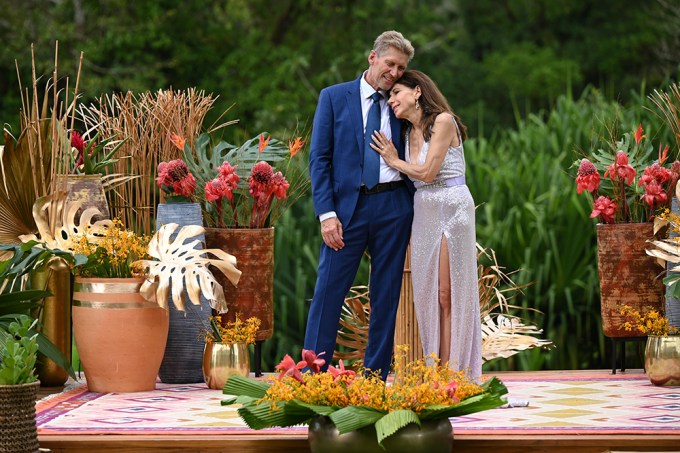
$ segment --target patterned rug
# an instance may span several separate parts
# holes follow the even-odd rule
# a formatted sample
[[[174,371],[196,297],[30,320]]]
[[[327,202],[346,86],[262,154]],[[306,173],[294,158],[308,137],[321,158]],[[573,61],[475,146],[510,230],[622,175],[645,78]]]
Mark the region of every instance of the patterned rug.
[[[521,378],[501,377],[509,391],[511,401],[529,400],[528,407],[501,408],[451,419],[455,435],[472,434],[680,434],[680,387],[658,387],[651,385],[645,375],[613,375],[597,372],[587,376],[580,375],[552,377],[537,372],[535,376],[523,372]],[[158,383],[156,391],[124,394],[105,394],[89,392],[84,384],[37,402],[37,422],[39,435],[90,434],[247,434],[261,434],[267,430],[277,434],[306,435],[306,427],[278,428],[256,431],[247,428],[233,407],[222,407],[219,402],[226,396],[219,391],[208,389],[204,384],[174,385]]]

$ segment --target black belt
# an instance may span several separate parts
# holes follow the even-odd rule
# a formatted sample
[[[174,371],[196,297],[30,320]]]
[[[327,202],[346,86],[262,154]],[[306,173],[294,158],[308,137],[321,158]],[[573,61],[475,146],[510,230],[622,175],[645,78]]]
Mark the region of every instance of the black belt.
[[[375,194],[379,193],[393,190],[406,185],[404,180],[397,180],[399,181],[394,181],[383,183],[379,183],[369,190],[365,185],[361,185],[360,192],[364,194]]]

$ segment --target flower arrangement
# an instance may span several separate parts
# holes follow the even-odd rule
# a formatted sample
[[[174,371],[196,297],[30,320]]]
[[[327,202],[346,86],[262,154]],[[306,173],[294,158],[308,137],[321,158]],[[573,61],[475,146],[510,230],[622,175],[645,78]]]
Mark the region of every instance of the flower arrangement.
[[[120,220],[114,219],[110,227],[105,229],[104,235],[100,237],[89,234],[77,234],[73,239],[72,251],[76,254],[81,254],[87,256],[87,261],[83,264],[74,268],[75,275],[83,277],[114,278],[126,278],[143,276],[140,267],[133,265],[136,261],[148,258],[148,247],[150,239],[147,235],[138,235],[132,231],[125,228]]]
[[[626,318],[626,322],[622,326],[627,331],[635,331],[643,335],[662,336],[666,336],[679,333],[679,330],[673,326],[669,325],[669,320],[661,313],[655,309],[649,308],[645,309],[642,313],[628,305],[624,305],[620,310],[620,314]]]
[[[227,322],[226,325],[221,325],[221,315],[214,316],[209,318],[209,322],[210,328],[205,330],[205,339],[206,343],[223,343],[230,345],[238,343],[251,344],[255,342],[257,333],[261,323],[260,319],[256,317],[251,317],[244,321],[241,320],[238,313],[233,322]]]
[[[250,228],[261,228],[270,226],[310,187],[306,164],[302,158],[293,159],[305,148],[306,140],[300,137],[290,140],[287,144],[263,133],[249,140],[239,147],[221,141],[213,146],[209,134],[202,134],[196,139],[193,150],[182,137],[170,133],[170,140],[183,154],[184,158],[159,165],[158,185],[164,189],[173,187],[175,193],[179,192],[174,188],[192,187],[183,196],[196,196],[202,203],[204,219],[208,225],[219,227]],[[171,181],[161,177],[161,167],[174,162],[173,171],[178,177]],[[162,174],[170,174],[169,169]],[[195,186],[190,182],[195,179]]]
[[[579,194],[585,191],[592,197],[593,207],[590,217],[599,219],[603,223],[649,222],[658,210],[669,207],[680,173],[680,162],[676,160],[669,167],[665,167],[668,157],[669,146],[659,147],[657,160],[652,163],[653,147],[646,139],[641,123],[634,133],[625,133],[622,139],[609,144],[609,150],[598,149],[592,159],[584,158],[574,164],[578,169],[576,180],[577,190]],[[602,171],[603,178],[599,177]]]
[[[326,361],[312,351],[302,350],[302,361],[296,363],[288,354],[276,368],[280,371],[279,378],[264,382],[233,375],[224,387],[224,393],[238,396],[222,401],[223,406],[237,403],[243,405],[237,411],[244,421],[254,430],[274,426],[290,426],[309,423],[316,415],[328,416],[341,434],[375,424],[378,444],[404,426],[426,420],[435,420],[492,409],[505,403],[501,396],[507,393],[506,387],[495,377],[480,385],[468,379],[464,372],[456,372],[440,364],[435,358],[431,357],[433,364],[428,366],[426,359],[405,363],[406,346],[398,346],[395,370],[395,381],[389,386],[376,374],[363,375],[345,368],[341,360],[337,367],[330,366],[324,373],[320,369]],[[310,371],[302,372],[305,367]]]
[[[124,144],[126,140],[119,141],[115,146],[111,136],[98,142],[99,132],[92,140],[88,140],[76,130],[72,130],[70,139],[72,152],[72,174],[80,174],[89,175],[101,173],[105,169],[119,160],[113,158],[117,150]],[[101,160],[97,161],[100,156]]]

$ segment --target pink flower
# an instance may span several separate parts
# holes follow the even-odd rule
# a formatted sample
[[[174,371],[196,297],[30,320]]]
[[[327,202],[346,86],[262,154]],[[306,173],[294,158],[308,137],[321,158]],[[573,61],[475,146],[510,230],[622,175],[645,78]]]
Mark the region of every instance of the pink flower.
[[[449,383],[445,388],[446,393],[448,394],[451,399],[458,400],[458,399],[455,394],[457,390],[459,385],[457,381],[454,380]]]
[[[635,169],[629,165],[628,157],[626,153],[622,151],[618,151],[616,157],[616,162],[610,165],[604,175],[605,179],[608,175],[612,180],[617,179],[620,181],[626,181],[627,185],[631,185],[635,177],[636,173]]]
[[[638,184],[642,185],[646,185],[654,181],[658,183],[663,183],[667,181],[671,178],[671,174],[670,170],[660,165],[659,163],[655,162],[650,166],[646,167],[643,173],[643,176],[639,179]]]
[[[168,162],[161,162],[158,167],[158,176],[156,180],[159,187],[168,193],[172,193],[186,197],[191,197],[194,192],[196,184],[196,180],[189,170],[185,162],[179,159]]]
[[[232,193],[224,182],[224,180],[218,177],[218,178],[212,180],[207,182],[205,186],[206,200],[209,201],[217,201],[224,197],[231,199]]]
[[[281,372],[278,379],[280,380],[287,376],[292,377],[302,383],[304,383],[304,380],[300,371],[300,369],[305,368],[305,362],[299,362],[297,363],[287,354],[284,358],[275,368],[277,370],[281,370]]]
[[[302,358],[306,367],[307,367],[314,373],[320,373],[320,367],[325,364],[325,359],[318,358],[326,352],[323,352],[317,355],[314,351],[302,349]]]
[[[662,185],[656,180],[652,180],[652,181],[645,185],[645,194],[641,196],[645,202],[653,208],[658,205],[665,204],[667,200],[667,196],[665,191]]]
[[[577,189],[577,193],[580,194],[585,190],[591,193],[598,189],[600,182],[600,176],[595,166],[588,159],[584,158],[580,164],[576,179]]]
[[[617,205],[608,198],[609,197],[601,196],[594,201],[594,208],[589,218],[595,218],[600,216],[605,223],[614,223],[614,217],[617,209]]]
[[[346,369],[342,361],[343,360],[339,360],[339,369],[332,366],[329,366],[328,370],[332,375],[334,377],[334,381],[337,382],[345,376],[349,378],[348,384],[353,380],[356,375],[355,371],[348,369]]]
[[[219,173],[219,178],[223,180],[232,190],[236,190],[240,181],[240,176],[236,172],[237,165],[232,167],[229,162],[225,162],[217,168]]]
[[[254,165],[249,179],[250,187],[250,193],[255,197],[261,194],[267,195],[267,189],[274,173],[272,167],[266,161],[260,161]]]
[[[270,180],[268,191],[272,194],[278,199],[285,198],[289,184],[281,172],[275,172]]]

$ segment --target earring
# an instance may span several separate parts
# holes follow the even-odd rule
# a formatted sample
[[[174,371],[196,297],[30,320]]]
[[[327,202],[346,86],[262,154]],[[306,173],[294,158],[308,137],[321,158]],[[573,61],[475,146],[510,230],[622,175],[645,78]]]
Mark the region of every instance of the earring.
[[[420,108],[419,101],[416,97],[415,104],[416,111],[417,110],[421,109]]]

